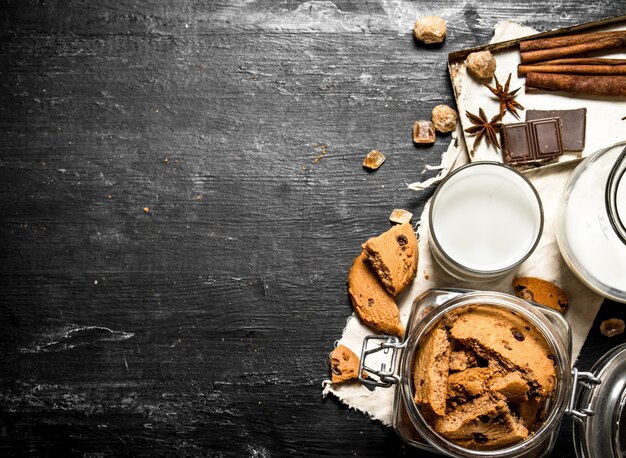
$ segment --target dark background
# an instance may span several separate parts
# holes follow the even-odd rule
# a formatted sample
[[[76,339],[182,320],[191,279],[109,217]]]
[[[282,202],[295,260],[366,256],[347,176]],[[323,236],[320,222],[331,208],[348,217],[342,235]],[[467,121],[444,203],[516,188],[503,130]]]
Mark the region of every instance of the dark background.
[[[512,18],[541,31],[624,13],[625,1],[430,1],[245,1],[91,0],[2,1],[0,20],[0,449],[1,455],[82,456],[162,455],[232,457],[412,455],[391,430],[321,394],[321,381],[329,376],[328,355],[352,311],[345,288],[346,273],[363,240],[386,229],[392,208],[408,208],[418,217],[431,192],[410,192],[405,184],[434,175],[422,172],[425,164],[437,164],[450,139],[440,136],[433,147],[416,148],[411,141],[411,122],[429,117],[435,104],[454,104],[446,66],[447,52],[488,43],[498,20]],[[421,48],[410,36],[413,20],[427,14],[441,14],[448,22],[448,38],[442,47]],[[578,365],[585,370],[604,351],[625,339],[600,336],[595,324]],[[370,174],[361,167],[362,156],[375,147],[386,153],[387,161],[379,171]],[[569,420],[553,456],[573,456]],[[599,316],[623,316],[623,305],[605,303]]]

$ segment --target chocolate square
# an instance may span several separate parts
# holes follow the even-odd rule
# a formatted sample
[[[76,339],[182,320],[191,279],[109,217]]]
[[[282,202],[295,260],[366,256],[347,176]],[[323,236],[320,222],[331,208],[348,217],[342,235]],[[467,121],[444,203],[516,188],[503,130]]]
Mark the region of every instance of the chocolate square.
[[[526,120],[530,121],[538,119],[553,118],[560,118],[561,122],[563,149],[564,151],[579,152],[583,150],[585,146],[586,126],[586,108],[569,110],[526,110]]]
[[[533,155],[532,138],[530,134],[528,123],[516,123],[512,124],[503,125],[500,131],[503,154],[505,163],[511,163],[526,162],[533,159]]]
[[[560,120],[555,118],[532,121],[532,130],[536,146],[535,157],[538,159],[548,159],[562,154],[563,150],[561,132]]]

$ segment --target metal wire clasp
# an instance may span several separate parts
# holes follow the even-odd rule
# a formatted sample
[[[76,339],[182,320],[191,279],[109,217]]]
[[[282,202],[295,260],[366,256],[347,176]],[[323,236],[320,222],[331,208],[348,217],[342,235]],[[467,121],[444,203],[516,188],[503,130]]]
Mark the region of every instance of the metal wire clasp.
[[[578,393],[578,385],[582,385],[590,389],[592,385],[597,385],[601,383],[601,379],[600,379],[590,372],[579,372],[576,368],[572,368],[572,379],[573,385],[572,392],[569,404],[566,410],[566,413],[572,415],[575,420],[583,421],[587,417],[595,415],[595,413],[592,409],[584,408],[576,409],[575,406]]]
[[[399,376],[395,374],[398,350],[405,347],[406,342],[401,342],[396,336],[383,336],[371,335],[365,337],[362,346],[359,369],[359,381],[362,383],[371,387],[388,387],[399,382]],[[390,355],[385,361],[380,363],[380,369],[375,369],[366,364],[367,357],[382,351],[384,355]],[[369,345],[371,341],[381,341],[380,343]],[[363,371],[367,372],[367,378],[363,378]]]

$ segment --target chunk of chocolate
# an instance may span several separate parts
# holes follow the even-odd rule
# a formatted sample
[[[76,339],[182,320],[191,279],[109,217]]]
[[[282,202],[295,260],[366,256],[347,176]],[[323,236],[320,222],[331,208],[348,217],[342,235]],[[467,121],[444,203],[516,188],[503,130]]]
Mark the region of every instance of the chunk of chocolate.
[[[563,151],[578,152],[583,150],[585,146],[586,126],[586,108],[569,110],[526,110],[526,121],[532,121],[537,119],[554,118],[558,118],[561,120],[563,147]]]
[[[553,118],[549,119],[543,119],[532,121],[531,122],[534,128],[531,130],[535,136],[536,154],[537,159],[548,159],[562,154],[563,151],[560,122],[558,118]]]
[[[508,164],[543,163],[548,161],[563,153],[560,121],[556,118],[551,118],[503,125],[501,129],[501,134],[503,157],[504,162]]]
[[[516,123],[503,126],[501,130],[501,140],[505,163],[518,163],[532,161],[533,159],[532,140],[527,123]]]
[[[602,334],[608,337],[613,337],[623,333],[625,329],[625,324],[623,320],[616,318],[609,318],[601,323],[600,328]]]

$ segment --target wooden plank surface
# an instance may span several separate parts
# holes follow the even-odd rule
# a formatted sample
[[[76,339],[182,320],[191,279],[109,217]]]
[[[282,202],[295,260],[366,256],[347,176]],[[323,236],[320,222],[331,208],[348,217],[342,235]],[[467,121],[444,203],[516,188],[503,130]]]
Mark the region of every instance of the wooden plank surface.
[[[624,13],[621,2],[535,1],[473,2],[348,1],[119,1],[3,1],[0,19],[0,338],[0,451],[3,455],[56,456],[417,456],[388,429],[330,398],[321,399],[321,381],[328,376],[328,356],[351,311],[345,285],[347,270],[362,240],[387,228],[389,211],[398,206],[419,215],[432,190],[413,194],[405,184],[434,175],[424,165],[437,164],[450,139],[441,136],[431,148],[415,148],[410,138],[413,120],[429,117],[434,104],[454,104],[446,67],[447,52],[487,43],[497,22],[510,17],[541,31]],[[448,22],[448,38],[442,47],[425,49],[412,41],[412,21],[425,14],[441,14]],[[584,370],[607,349],[625,339],[601,337],[595,327],[579,362]],[[378,147],[389,159],[377,173],[367,173],[360,165],[365,152]],[[554,456],[572,456],[571,425],[566,421]],[[624,316],[621,305],[606,303],[601,316]]]

